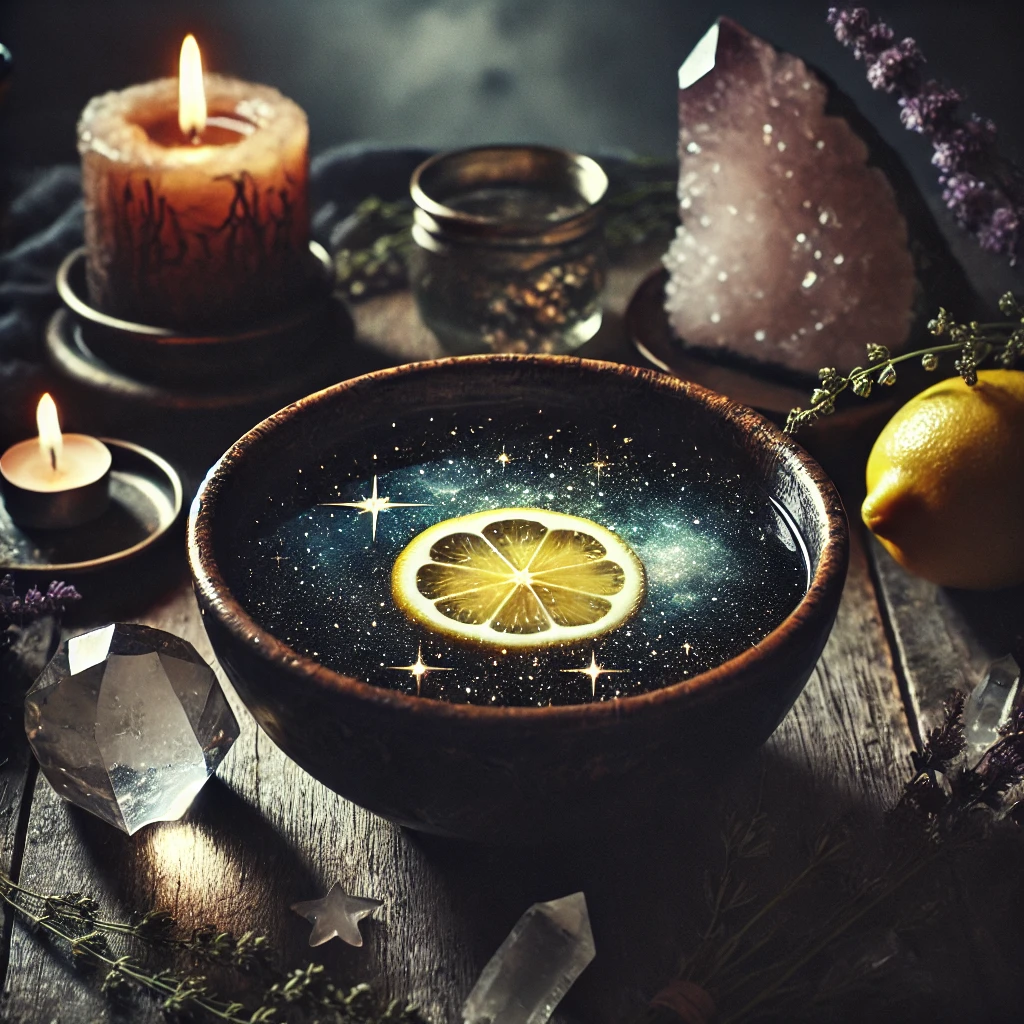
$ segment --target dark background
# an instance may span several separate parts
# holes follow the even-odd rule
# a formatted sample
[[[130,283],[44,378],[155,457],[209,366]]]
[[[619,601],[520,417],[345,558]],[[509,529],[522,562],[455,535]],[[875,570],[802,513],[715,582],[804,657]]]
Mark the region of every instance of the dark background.
[[[0,107],[0,198],[17,190],[33,168],[76,160],[74,127],[78,113],[92,95],[176,71],[179,42],[188,31],[197,33],[207,68],[274,85],[300,103],[309,113],[314,154],[336,143],[359,139],[449,147],[495,141],[537,141],[588,151],[623,149],[671,159],[676,145],[676,68],[718,14],[724,13],[824,70],[845,90],[903,156],[934,209],[942,208],[929,148],[922,138],[902,130],[893,99],[869,89],[862,66],[835,41],[825,21],[828,2],[735,0],[725,5],[707,0],[136,0],[0,0],[0,38],[16,56],[13,83]],[[1024,156],[1024,0],[918,0],[872,6],[899,34],[914,36],[929,60],[928,72],[965,93],[967,107],[997,121],[1004,151],[1017,159]],[[1019,284],[1020,271],[1008,272],[1005,259],[984,255],[939,211],[938,216],[973,281],[988,298]]]
[[[92,95],[176,71],[177,50],[186,31],[196,32],[208,68],[277,86],[309,111],[314,153],[334,143],[360,138],[438,146],[524,140],[553,143],[584,150],[616,146],[665,157],[674,153],[676,68],[717,14],[728,13],[754,31],[818,65],[850,92],[889,139],[900,146],[923,182],[933,181],[926,144],[901,130],[891,100],[868,89],[861,66],[834,41],[824,19],[828,3],[679,0],[172,0],[0,0],[0,38],[15,53],[15,81],[0,111],[0,152],[7,167],[26,168],[75,159],[74,126],[78,112]],[[1024,148],[1024,72],[1024,3],[920,0],[872,6],[902,35],[914,35],[929,59],[931,73],[966,91],[970,107],[997,120],[1006,143],[1019,154]]]

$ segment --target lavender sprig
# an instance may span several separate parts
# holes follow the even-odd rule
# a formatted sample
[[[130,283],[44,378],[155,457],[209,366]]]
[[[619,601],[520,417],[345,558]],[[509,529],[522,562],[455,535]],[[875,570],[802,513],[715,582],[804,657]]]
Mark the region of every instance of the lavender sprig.
[[[931,928],[941,903],[934,897],[938,886],[944,893],[949,871],[962,872],[966,857],[975,862],[979,844],[1018,803],[1024,783],[1024,706],[1016,708],[997,739],[974,768],[967,767],[964,728],[965,693],[955,692],[947,700],[942,722],[928,732],[921,750],[913,755],[913,774],[886,820],[886,853],[875,865],[847,828],[827,824],[816,837],[804,865],[768,897],[758,893],[743,870],[744,861],[766,855],[767,817],[758,809],[748,821],[732,821],[723,832],[725,866],[716,883],[706,885],[710,919],[693,954],[684,962],[675,984],[693,1007],[687,1020],[709,1022],[694,991],[715,1005],[718,1024],[751,1024],[768,1016],[781,1020],[825,1019],[827,1004],[859,992],[863,997],[886,978],[881,969],[892,957],[876,957],[879,930],[894,934],[928,923]],[[673,990],[670,984],[637,1021],[643,1024],[677,1024],[679,1016],[659,997]],[[867,943],[873,954],[848,964],[831,956],[843,944]],[[803,908],[793,897],[804,892]]]
[[[1024,248],[1024,172],[1000,156],[996,148],[996,127],[991,121],[972,113],[960,116],[961,93],[921,74],[925,58],[912,38],[895,41],[894,31],[881,20],[874,20],[867,8],[829,8],[828,21],[838,41],[867,65],[867,77],[872,88],[896,95],[902,123],[907,129],[924,135],[933,146],[932,164],[938,169],[943,199],[959,225],[973,235],[984,250],[1008,255],[1012,266]]]
[[[0,581],[0,628],[11,624],[20,626],[45,614],[63,612],[68,604],[80,600],[81,596],[73,586],[62,581],[52,581],[44,592],[33,586],[21,597],[15,591],[13,575],[7,574]]]

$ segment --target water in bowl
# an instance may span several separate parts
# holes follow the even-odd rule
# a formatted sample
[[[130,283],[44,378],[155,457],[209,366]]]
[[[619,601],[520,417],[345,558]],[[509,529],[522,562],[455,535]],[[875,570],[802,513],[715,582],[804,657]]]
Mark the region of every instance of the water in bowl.
[[[366,683],[439,700],[472,704],[536,706],[606,701],[659,688],[697,675],[757,644],[790,613],[807,590],[809,573],[806,549],[788,514],[748,475],[665,428],[643,435],[633,426],[537,411],[526,415],[465,409],[409,415],[378,426],[297,470],[289,493],[267,494],[271,515],[233,543],[226,560],[229,582],[256,621],[299,653]]]

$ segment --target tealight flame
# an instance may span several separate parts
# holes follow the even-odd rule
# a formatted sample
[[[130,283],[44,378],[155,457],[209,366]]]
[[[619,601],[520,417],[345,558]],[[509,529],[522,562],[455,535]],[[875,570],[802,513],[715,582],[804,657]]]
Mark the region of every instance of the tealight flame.
[[[193,34],[185,36],[181,49],[179,68],[179,125],[183,134],[196,142],[206,126],[207,112],[201,57],[197,42]]]
[[[38,404],[36,417],[40,448],[54,472],[59,471],[63,450],[63,439],[59,423],[57,408],[49,393],[44,393]]]

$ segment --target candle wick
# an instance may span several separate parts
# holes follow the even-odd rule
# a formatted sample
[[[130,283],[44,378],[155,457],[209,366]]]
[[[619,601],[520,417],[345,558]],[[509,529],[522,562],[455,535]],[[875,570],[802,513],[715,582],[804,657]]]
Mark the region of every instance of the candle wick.
[[[194,126],[189,129],[189,139],[191,144],[195,146],[200,144],[200,134],[198,128]]]
[[[58,467],[57,460],[57,452],[55,447],[50,447],[49,449],[51,466],[53,471],[56,472]]]

